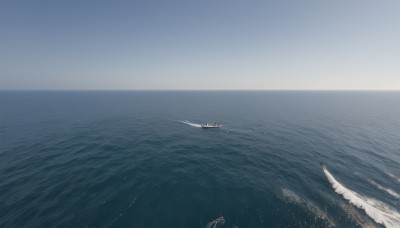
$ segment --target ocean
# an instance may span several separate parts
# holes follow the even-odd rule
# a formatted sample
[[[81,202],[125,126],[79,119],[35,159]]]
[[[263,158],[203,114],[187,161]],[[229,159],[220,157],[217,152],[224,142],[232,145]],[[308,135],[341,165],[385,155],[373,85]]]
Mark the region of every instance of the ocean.
[[[210,227],[400,227],[400,92],[310,91],[0,91],[0,227]],[[223,125],[218,129],[202,129],[199,124],[215,123]]]

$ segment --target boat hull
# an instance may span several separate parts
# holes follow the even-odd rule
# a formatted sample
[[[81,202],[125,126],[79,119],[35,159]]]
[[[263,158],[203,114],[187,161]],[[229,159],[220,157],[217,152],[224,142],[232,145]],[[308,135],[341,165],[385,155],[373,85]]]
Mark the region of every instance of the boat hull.
[[[202,125],[201,127],[206,129],[211,128],[220,128],[220,126],[210,126]]]

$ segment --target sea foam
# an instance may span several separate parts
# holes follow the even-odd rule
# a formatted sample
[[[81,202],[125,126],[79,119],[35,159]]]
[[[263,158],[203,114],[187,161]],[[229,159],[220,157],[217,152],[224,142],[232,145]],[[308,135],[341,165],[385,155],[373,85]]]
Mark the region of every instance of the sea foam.
[[[217,224],[224,224],[225,222],[225,218],[222,216],[208,223],[205,228],[215,228],[219,225]]]
[[[334,222],[330,219],[326,213],[322,210],[314,203],[310,201],[308,201],[302,198],[297,194],[291,190],[285,188],[283,189],[282,190],[282,196],[289,202],[297,205],[306,210],[315,216],[315,217],[320,219],[326,222],[327,227],[334,227],[336,226]]]
[[[338,194],[340,194],[352,204],[359,208],[364,210],[367,214],[370,217],[376,222],[384,225],[387,227],[400,227],[400,215],[397,211],[381,201],[363,196],[349,189],[344,186],[334,178],[332,174],[331,174],[324,165],[322,168],[325,175],[332,186]]]
[[[184,121],[178,121],[180,122],[188,125],[193,127],[200,128],[202,127],[201,124],[192,123],[192,122],[186,120]]]
[[[400,198],[400,195],[396,192],[393,190],[389,188],[384,187],[381,185],[372,180],[368,180],[369,182],[370,183],[376,187],[377,188],[383,191],[384,191],[395,198],[398,199]]]

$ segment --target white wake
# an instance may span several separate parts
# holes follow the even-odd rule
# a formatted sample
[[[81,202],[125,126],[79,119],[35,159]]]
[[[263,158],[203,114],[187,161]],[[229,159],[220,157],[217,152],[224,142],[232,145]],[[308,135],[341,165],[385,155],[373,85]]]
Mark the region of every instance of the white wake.
[[[192,123],[192,122],[186,120],[184,121],[178,121],[180,122],[188,125],[193,127],[200,128],[201,128],[201,124]]]
[[[323,171],[327,178],[330,183],[337,193],[340,194],[352,204],[359,208],[363,209],[367,214],[370,217],[376,222],[384,225],[387,227],[400,227],[400,215],[397,211],[386,204],[380,201],[371,198],[365,197],[349,189],[344,186],[333,177],[331,173],[327,170],[325,166],[323,166]]]
[[[222,216],[208,223],[205,228],[215,228],[219,225],[217,224],[224,224],[225,222],[225,218]]]
[[[308,201],[305,200],[299,196],[299,195],[292,191],[288,189],[284,188],[283,190],[282,188],[282,194],[283,196],[288,202],[296,204],[304,209],[308,210],[311,213],[316,217],[326,222],[327,227],[334,227],[336,226],[334,222],[329,218],[327,214],[318,207],[315,203]]]
[[[375,228],[376,226],[375,222],[367,215],[364,215],[359,212],[356,207],[350,204],[343,202],[338,202],[337,205],[352,219],[362,227],[365,228]]]
[[[383,191],[384,191],[389,194],[395,198],[400,199],[400,195],[396,192],[393,190],[389,188],[384,187],[372,180],[369,180],[369,182],[377,188]]]
[[[400,178],[398,177],[397,177],[391,173],[387,172],[384,173],[386,174],[390,177],[397,181],[399,184],[400,182]]]

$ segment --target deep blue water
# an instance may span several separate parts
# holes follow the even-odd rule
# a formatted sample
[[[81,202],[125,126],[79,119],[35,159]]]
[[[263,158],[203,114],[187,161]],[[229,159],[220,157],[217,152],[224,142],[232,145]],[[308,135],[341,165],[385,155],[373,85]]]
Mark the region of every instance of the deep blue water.
[[[0,227],[208,227],[335,227],[400,226],[400,116],[400,92],[246,92],[122,91],[118,92],[82,91],[1,91],[0,96]],[[223,124],[222,129],[203,129],[195,126],[205,122]],[[327,164],[327,174],[320,166],[321,160]],[[335,181],[347,189],[340,190]],[[330,173],[335,180],[327,179]]]

